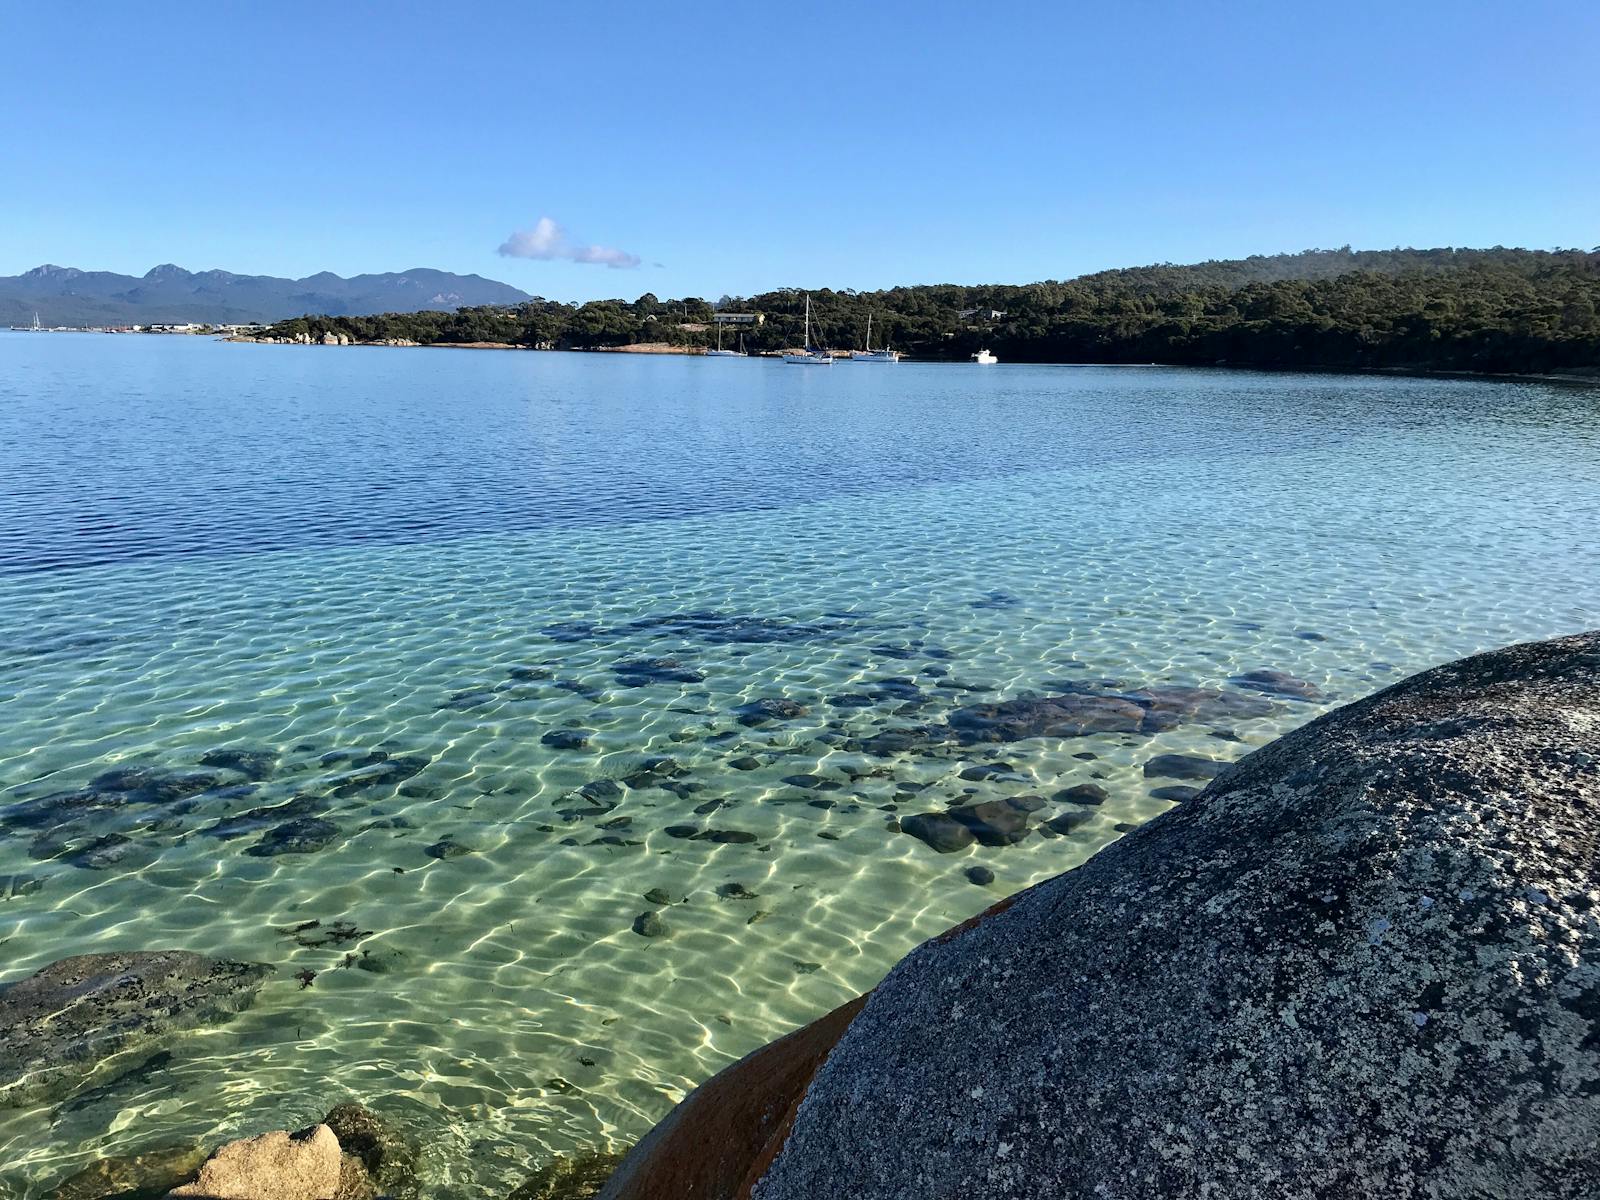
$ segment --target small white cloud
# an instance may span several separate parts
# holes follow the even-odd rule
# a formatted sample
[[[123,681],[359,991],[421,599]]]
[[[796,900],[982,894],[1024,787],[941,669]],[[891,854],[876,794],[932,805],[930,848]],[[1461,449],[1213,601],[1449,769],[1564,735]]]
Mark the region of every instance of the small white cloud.
[[[641,265],[640,256],[613,247],[574,244],[561,224],[548,217],[540,217],[532,229],[514,232],[498,249],[501,256],[549,261],[564,260],[577,263],[603,265],[615,269],[632,269]]]

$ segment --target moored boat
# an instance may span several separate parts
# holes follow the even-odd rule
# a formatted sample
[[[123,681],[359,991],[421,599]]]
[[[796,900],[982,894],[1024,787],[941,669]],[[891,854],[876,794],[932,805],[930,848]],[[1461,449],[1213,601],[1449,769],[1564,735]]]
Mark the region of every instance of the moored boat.
[[[809,294],[805,299],[804,349],[800,352],[791,352],[783,354],[783,363],[795,365],[833,365],[833,357],[821,350],[812,347],[810,340],[810,311]]]
[[[999,361],[996,356],[987,349],[982,349],[971,356],[973,361],[978,364],[983,365],[995,364]]]
[[[743,347],[742,333],[740,341],[740,349],[736,350],[722,348],[722,335],[723,327],[721,322],[717,322],[717,346],[713,349],[707,349],[704,355],[714,357],[745,357],[746,353]]]
[[[866,336],[863,351],[853,351],[850,356],[850,360],[854,362],[878,362],[897,363],[900,359],[900,353],[886,347],[875,352],[870,347],[872,315],[869,311]]]

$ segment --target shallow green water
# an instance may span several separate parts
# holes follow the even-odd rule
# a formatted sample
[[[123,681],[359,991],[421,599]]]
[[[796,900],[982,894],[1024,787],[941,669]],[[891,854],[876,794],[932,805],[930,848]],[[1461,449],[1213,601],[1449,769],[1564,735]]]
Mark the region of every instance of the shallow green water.
[[[1141,764],[1164,750],[1232,758],[1339,702],[1466,651],[1600,624],[1600,399],[1595,391],[1497,383],[1075,368],[837,367],[824,378],[764,362],[229,346],[181,340],[0,336],[0,612],[0,804],[78,788],[115,766],[193,769],[219,748],[265,751],[259,781],[226,771],[180,806],[130,806],[59,830],[0,828],[0,880],[25,875],[43,886],[0,902],[1,982],[89,949],[180,947],[275,964],[278,976],[234,1022],[174,1040],[170,1064],[88,1102],[0,1111],[0,1180],[24,1196],[97,1154],[302,1124],[349,1095],[400,1119],[425,1141],[430,1184],[439,1196],[501,1194],[549,1153],[631,1143],[693,1085],[738,1056],[868,988],[909,948],[1014,890],[1073,866],[1124,830],[1165,810]],[[1149,738],[1119,734],[872,754],[858,742],[885,729],[937,727],[958,707],[1094,679],[1217,686],[1262,667],[1290,672],[1324,695],[1245,722],[1191,722]],[[941,855],[885,822],[974,797],[1044,795],[1091,780],[1112,793],[1070,836]],[[217,823],[298,797],[334,829],[320,850],[258,857],[267,823],[223,839]],[[653,754],[678,764],[655,778],[590,802],[580,785],[635,776]],[[747,727],[738,706],[780,696],[806,705],[804,716]],[[617,664],[662,656],[696,679],[639,683]],[[671,893],[667,939],[632,931],[656,887]],[[671,835],[678,826],[755,835],[726,844]],[[967,781],[962,769],[1002,761],[1010,779]],[[473,852],[439,859],[425,849],[449,837]],[[575,727],[588,743],[563,750],[545,739]],[[986,888],[963,875],[975,863],[996,872]],[[96,858],[84,844],[124,836]],[[718,896],[736,882],[757,899]]]

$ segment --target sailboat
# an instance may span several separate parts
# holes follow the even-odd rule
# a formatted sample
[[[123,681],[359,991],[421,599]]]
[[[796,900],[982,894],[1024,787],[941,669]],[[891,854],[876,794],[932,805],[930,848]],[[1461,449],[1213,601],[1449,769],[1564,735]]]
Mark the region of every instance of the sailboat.
[[[810,311],[809,294],[805,299],[805,323],[804,348],[801,352],[784,354],[783,361],[788,364],[805,365],[832,365],[833,360],[832,356],[811,346],[810,337]]]
[[[854,351],[850,355],[851,361],[862,362],[880,362],[897,363],[900,359],[900,353],[886,348],[875,352],[870,347],[872,314],[869,312],[864,350]]]
[[[742,333],[741,337],[741,346],[739,350],[726,349],[722,348],[722,340],[723,326],[721,322],[717,322],[717,345],[715,349],[709,349],[705,351],[706,356],[721,357],[746,357],[742,344]]]

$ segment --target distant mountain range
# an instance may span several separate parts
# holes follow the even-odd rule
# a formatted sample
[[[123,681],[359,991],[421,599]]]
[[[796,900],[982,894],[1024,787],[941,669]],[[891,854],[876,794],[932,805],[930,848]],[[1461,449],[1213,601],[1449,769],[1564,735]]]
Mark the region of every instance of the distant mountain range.
[[[209,324],[271,322],[306,313],[343,316],[455,309],[462,306],[516,304],[531,298],[517,288],[475,275],[462,275],[422,268],[397,273],[367,274],[345,279],[328,271],[300,279],[239,275],[215,269],[196,273],[165,263],[141,277],[43,264],[18,276],[0,277],[0,326],[31,324],[36,311],[45,326],[80,326],[192,322]]]

